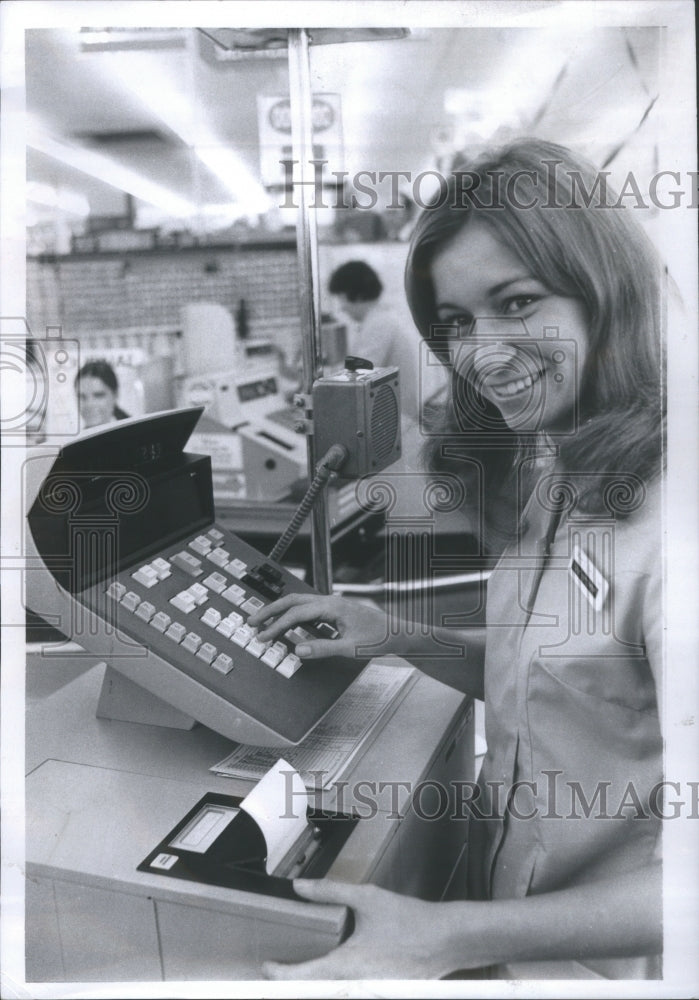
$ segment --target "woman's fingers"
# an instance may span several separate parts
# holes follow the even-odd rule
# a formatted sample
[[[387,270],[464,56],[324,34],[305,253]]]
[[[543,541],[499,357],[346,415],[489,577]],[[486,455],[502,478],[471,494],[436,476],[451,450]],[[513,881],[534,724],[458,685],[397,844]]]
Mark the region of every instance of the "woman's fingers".
[[[460,942],[456,945],[457,957],[445,956],[442,943],[448,936],[445,929],[448,925],[444,910],[424,901],[398,895],[370,884],[356,885],[323,879],[305,880],[295,879],[294,887],[298,894],[315,903],[344,905],[352,912],[352,932],[341,944],[324,955],[309,961],[293,964],[270,961],[264,963],[264,973],[269,979],[328,980],[356,980],[359,975],[366,979],[419,979],[434,978],[453,968],[462,967],[463,956]],[[443,920],[435,920],[441,911]]]
[[[266,977],[271,980],[338,979],[347,979],[356,976],[357,958],[347,944],[340,946],[327,955],[301,963],[286,963],[267,961],[263,963],[263,971]],[[293,885],[298,894],[310,901],[351,906],[361,905],[363,900],[370,898],[372,886],[360,886],[323,879],[295,879]]]
[[[248,621],[255,628],[271,617],[275,617],[282,613],[291,607],[303,604],[316,603],[325,599],[321,595],[313,594],[290,593],[266,605],[256,612],[250,615]]]
[[[346,883],[329,879],[309,879],[297,878],[293,880],[294,890],[301,896],[310,901],[326,903],[335,903],[343,905],[353,905],[370,891],[366,888],[352,883]]]
[[[295,653],[302,659],[317,659],[335,656],[352,656],[354,651],[345,649],[344,645],[341,640],[336,639],[334,640],[310,640],[297,644],[295,648]]]
[[[306,639],[298,638],[296,645],[296,654],[303,658],[316,658],[334,656],[360,657],[359,648],[375,647],[387,638],[385,614],[371,608],[331,595],[301,594],[289,594],[263,607],[247,619],[250,625],[259,629],[258,636],[263,641],[273,640],[299,625],[325,623],[332,626],[330,631],[312,629],[315,634]]]
[[[302,623],[308,623],[316,621],[322,616],[322,610],[312,605],[302,605],[291,608],[273,621],[267,623],[259,630],[259,637],[264,641],[271,639]]]
[[[303,622],[312,622],[320,619],[327,615],[329,610],[327,599],[317,595],[301,594],[289,594],[268,605],[249,617],[248,622],[251,626],[260,628],[259,636],[264,641],[275,638],[290,628]]]

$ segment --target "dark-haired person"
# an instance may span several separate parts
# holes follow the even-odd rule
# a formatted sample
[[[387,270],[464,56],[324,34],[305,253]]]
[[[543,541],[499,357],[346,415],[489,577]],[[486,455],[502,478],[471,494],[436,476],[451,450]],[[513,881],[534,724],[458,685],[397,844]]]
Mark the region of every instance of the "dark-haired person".
[[[332,272],[327,289],[334,298],[347,326],[347,354],[370,359],[375,367],[398,366],[400,370],[400,385],[402,409],[406,416],[416,418],[418,393],[417,360],[412,331],[398,315],[396,309],[386,302],[383,283],[374,268],[362,260],[351,260],[341,265]]]
[[[487,751],[472,799],[468,883],[460,900],[434,904],[374,888],[313,880],[296,883],[300,894],[312,900],[346,904],[354,910],[355,932],[326,957],[296,965],[269,964],[268,975],[279,978],[435,978],[476,968],[498,978],[661,978],[662,923],[659,787],[663,777],[662,703],[663,561],[660,510],[663,449],[662,270],[649,240],[626,208],[574,207],[576,187],[594,191],[595,169],[563,147],[538,140],[522,140],[469,165],[472,197],[459,197],[465,174],[455,177],[444,207],[424,210],[414,230],[406,274],[408,298],[417,326],[451,374],[451,392],[431,447],[431,467],[462,475],[466,503],[503,553],[488,582],[485,641],[465,638],[462,658],[449,657],[442,642],[454,641],[454,630],[405,628],[400,650],[425,672],[485,701]],[[251,618],[265,641],[306,620],[332,620],[340,637],[303,642],[295,650],[304,659],[391,645],[385,614],[345,598],[289,595]]]
[[[75,379],[75,388],[82,428],[89,428],[113,422],[127,418],[130,415],[118,406],[117,401],[119,387],[117,377],[111,365],[102,359],[88,362],[81,367]]]

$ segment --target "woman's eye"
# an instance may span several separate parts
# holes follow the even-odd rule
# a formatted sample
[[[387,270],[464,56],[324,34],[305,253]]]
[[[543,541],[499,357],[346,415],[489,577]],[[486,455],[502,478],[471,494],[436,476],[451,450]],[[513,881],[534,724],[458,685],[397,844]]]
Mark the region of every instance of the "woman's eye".
[[[540,300],[541,296],[533,294],[527,295],[520,295],[509,298],[503,303],[502,311],[504,315],[513,315],[525,309]]]
[[[471,317],[465,314],[456,314],[449,317],[444,320],[445,324],[460,330],[470,327],[471,321]]]

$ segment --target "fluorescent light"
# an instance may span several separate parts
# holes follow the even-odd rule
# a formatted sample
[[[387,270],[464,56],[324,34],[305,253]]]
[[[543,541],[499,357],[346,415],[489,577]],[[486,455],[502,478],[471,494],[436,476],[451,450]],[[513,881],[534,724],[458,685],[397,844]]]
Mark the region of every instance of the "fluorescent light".
[[[269,207],[269,198],[262,186],[251,177],[248,172],[241,164],[238,158],[231,150],[221,146],[207,146],[195,145],[193,149],[198,158],[209,170],[226,183],[226,187],[235,192],[235,200],[246,214],[263,214]],[[234,185],[231,184],[231,178],[235,179]]]
[[[101,29],[89,28],[80,28],[80,46],[82,52],[97,51],[112,51],[168,49],[185,47],[185,41],[180,28],[105,28]]]
[[[269,207],[269,198],[264,188],[233,150],[221,141],[204,120],[204,110],[193,106],[191,93],[187,89],[187,74],[167,75],[157,60],[149,58],[141,60],[136,64],[131,53],[124,59],[123,53],[113,53],[110,62],[110,76],[117,79],[119,84],[161,121],[191,149],[199,159],[220,181],[246,214],[264,213]]]
[[[146,202],[157,206],[169,214],[179,217],[189,217],[197,211],[196,206],[191,202],[97,152],[69,144],[63,141],[53,138],[27,116],[26,145],[82,172]]]

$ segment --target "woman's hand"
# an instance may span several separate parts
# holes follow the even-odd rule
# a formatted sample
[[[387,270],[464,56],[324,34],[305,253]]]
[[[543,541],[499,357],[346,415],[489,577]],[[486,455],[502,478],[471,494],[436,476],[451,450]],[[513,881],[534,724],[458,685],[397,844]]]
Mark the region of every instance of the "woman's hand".
[[[306,899],[322,903],[345,904],[353,910],[354,930],[345,942],[325,956],[297,964],[266,962],[262,968],[269,979],[326,979],[330,980],[385,979],[435,979],[463,966],[462,956],[449,953],[454,947],[448,923],[449,905],[430,903],[412,897],[399,895],[369,884],[354,885],[328,880],[294,880],[295,890]]]
[[[296,892],[310,901],[348,905],[354,913],[354,930],[345,942],[325,956],[298,964],[264,963],[264,974],[273,979],[440,979],[451,972],[521,961],[588,961],[592,959],[661,954],[662,948],[662,874],[660,862],[625,873],[569,888],[520,898],[484,902],[463,900],[435,903],[389,892],[369,884],[354,885],[326,880],[294,880]]]
[[[297,655],[305,659],[320,658],[329,656],[368,657],[373,654],[368,650],[379,646],[387,637],[386,613],[355,601],[333,596],[293,593],[280,598],[249,617],[248,621],[251,626],[260,628],[259,637],[262,641],[273,640],[295,626],[322,621],[334,626],[338,634],[335,638],[310,639],[295,646]]]

